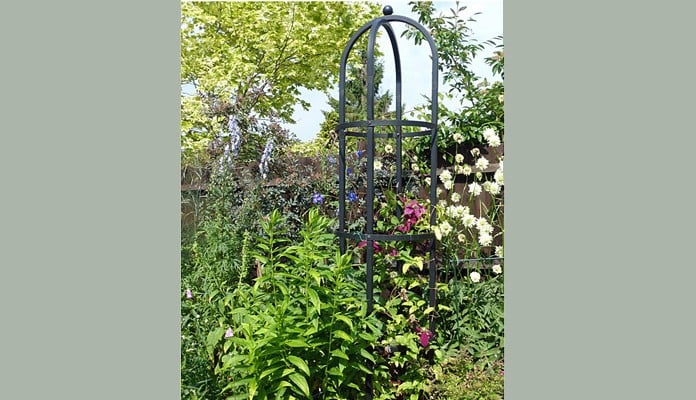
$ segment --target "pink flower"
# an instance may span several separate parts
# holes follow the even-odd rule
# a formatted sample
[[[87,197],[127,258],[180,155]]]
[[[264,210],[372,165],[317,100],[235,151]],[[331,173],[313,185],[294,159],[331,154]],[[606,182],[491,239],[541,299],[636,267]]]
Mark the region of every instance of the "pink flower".
[[[363,240],[356,246],[361,249],[365,247],[367,243],[367,241],[365,240]],[[381,250],[381,249],[379,245],[375,242],[373,240],[373,247],[376,253],[377,252]]]
[[[433,338],[434,335],[429,330],[420,328],[421,327],[417,327],[416,330],[419,334],[420,342],[421,346],[426,347],[429,345],[429,341]]]
[[[234,335],[232,328],[228,328],[225,333],[224,337],[226,338],[233,337]]]
[[[185,295],[187,299],[192,299],[193,297],[193,295],[190,289],[186,289]]]

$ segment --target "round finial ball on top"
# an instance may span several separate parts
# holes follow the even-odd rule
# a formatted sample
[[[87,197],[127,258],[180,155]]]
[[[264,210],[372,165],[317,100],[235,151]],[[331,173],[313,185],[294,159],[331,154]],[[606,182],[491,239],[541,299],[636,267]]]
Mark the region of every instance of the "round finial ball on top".
[[[383,7],[383,11],[382,9],[384,15],[389,15],[393,14],[393,10],[391,6],[387,5]]]

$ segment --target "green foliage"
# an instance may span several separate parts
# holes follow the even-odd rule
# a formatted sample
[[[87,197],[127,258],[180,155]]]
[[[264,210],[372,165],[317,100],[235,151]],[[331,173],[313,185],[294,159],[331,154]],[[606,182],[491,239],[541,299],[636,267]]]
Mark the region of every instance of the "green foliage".
[[[475,363],[466,353],[458,353],[436,367],[436,380],[433,392],[433,399],[458,400],[502,400],[504,389],[504,373],[502,361],[498,361],[491,365],[487,366]]]
[[[182,2],[181,55],[181,84],[194,87],[194,94],[182,96],[182,132],[188,136],[182,140],[182,147],[191,151],[200,142],[207,143],[225,124],[231,114],[242,120],[254,118],[272,123],[290,121],[296,104],[308,109],[310,104],[300,98],[300,89],[326,90],[336,82],[340,55],[347,38],[368,19],[379,12],[378,7],[368,3],[345,2]],[[246,132],[251,129],[241,128]]]
[[[445,306],[440,311],[440,326],[439,330],[442,334],[442,338],[452,348],[458,348],[470,355],[476,362],[487,364],[503,359],[504,351],[504,274],[495,274],[490,269],[478,268],[465,268],[461,268],[449,281],[447,286],[442,285],[442,289],[438,294],[440,304]],[[468,274],[475,271],[481,276],[480,281],[474,283]],[[455,263],[450,261],[450,265],[443,266],[444,270],[452,270]]]
[[[429,30],[438,48],[439,66],[444,82],[452,88],[448,94],[440,94],[438,121],[438,150],[444,152],[456,142],[476,146],[486,144],[482,132],[487,128],[494,129],[504,136],[504,119],[503,100],[504,86],[502,80],[491,83],[475,74],[471,67],[473,60],[490,46],[496,49],[493,54],[483,60],[490,66],[494,76],[499,75],[502,79],[504,63],[502,35],[479,44],[473,37],[472,30],[466,23],[476,21],[472,18],[464,19],[461,15],[467,6],[459,7],[459,1],[449,12],[437,14],[432,2],[410,2],[413,11],[419,15],[419,22]],[[423,34],[411,28],[403,34],[420,44],[424,39]],[[446,97],[463,106],[451,109],[442,103]],[[424,154],[430,144],[423,140],[420,144],[420,152]],[[455,141],[455,134],[461,135],[463,140]]]
[[[313,209],[300,233],[301,241],[294,246],[284,236],[285,219],[275,210],[262,223],[263,235],[256,243],[255,258],[260,263],[262,273],[252,285],[240,284],[221,304],[225,311],[227,323],[234,333],[232,337],[223,338],[224,327],[212,332],[209,349],[213,357],[220,360],[216,373],[231,382],[223,389],[225,393],[233,398],[307,398],[314,394],[322,393],[330,398],[359,398],[365,374],[369,372],[364,365],[366,360],[374,357],[367,351],[376,339],[378,329],[365,314],[365,304],[358,296],[364,292],[363,281],[352,267],[350,254],[342,255],[337,251],[334,235],[327,231],[331,221]]]

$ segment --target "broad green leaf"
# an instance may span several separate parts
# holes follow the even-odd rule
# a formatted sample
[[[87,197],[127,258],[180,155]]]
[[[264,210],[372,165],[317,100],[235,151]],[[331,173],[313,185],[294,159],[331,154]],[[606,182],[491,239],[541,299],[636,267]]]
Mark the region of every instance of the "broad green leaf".
[[[308,366],[304,360],[296,356],[292,355],[291,355],[287,357],[287,360],[297,367],[303,372],[304,372],[306,376],[310,376],[310,371]]]
[[[289,379],[300,389],[305,396],[309,397],[310,395],[309,387],[307,382],[305,378],[301,375],[297,373],[292,373],[294,374],[289,375]]]
[[[284,344],[291,347],[302,348],[307,348],[311,347],[308,343],[303,340],[297,339],[289,339],[284,342]]]
[[[346,353],[342,350],[340,349],[336,349],[331,352],[331,355],[341,358],[345,359],[346,360],[350,360],[350,359]]]
[[[364,349],[361,349],[360,352],[361,355],[368,360],[374,363],[376,362],[374,356]]]
[[[335,330],[333,333],[334,336],[348,342],[352,342],[354,339],[342,330]]]

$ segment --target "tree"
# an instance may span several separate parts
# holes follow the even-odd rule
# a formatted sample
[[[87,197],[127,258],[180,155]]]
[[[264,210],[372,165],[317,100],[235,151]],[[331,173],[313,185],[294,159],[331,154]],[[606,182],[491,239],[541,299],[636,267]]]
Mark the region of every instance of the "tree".
[[[258,133],[259,120],[275,125],[279,122],[292,122],[292,113],[297,103],[307,110],[310,104],[300,98],[300,89],[326,90],[336,83],[341,52],[349,37],[365,22],[379,13],[379,7],[369,3],[347,2],[182,2],[181,52],[181,84],[185,87],[193,87],[195,92],[191,95],[182,94],[182,145],[185,149],[200,148],[226,127],[231,116],[237,120],[246,144],[250,133],[264,134],[263,126]]]
[[[445,95],[456,99],[461,106],[451,110],[441,102],[439,106],[438,147],[442,150],[453,144],[455,135],[460,135],[467,144],[474,146],[485,144],[483,133],[487,128],[493,128],[503,136],[504,128],[504,118],[503,101],[504,85],[502,80],[497,80],[491,83],[475,74],[470,67],[474,58],[489,47],[495,47],[493,54],[484,60],[490,66],[494,76],[499,75],[503,78],[504,56],[501,35],[479,44],[473,37],[472,30],[466,23],[476,21],[472,18],[464,19],[462,15],[467,6],[459,7],[459,2],[455,2],[455,8],[438,14],[432,2],[409,2],[414,12],[418,14],[419,20],[431,33],[438,49],[439,69],[442,73],[443,81],[451,87],[450,93]],[[406,36],[414,40],[417,45],[425,39],[421,33],[412,29],[405,32]],[[428,142],[422,146],[427,149]]]

